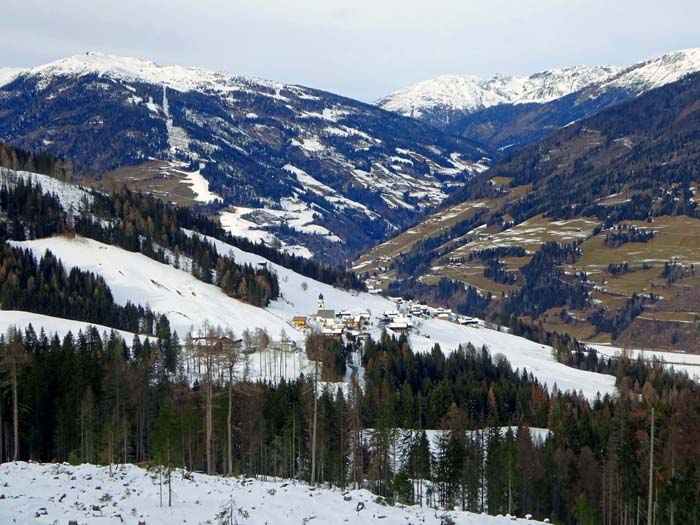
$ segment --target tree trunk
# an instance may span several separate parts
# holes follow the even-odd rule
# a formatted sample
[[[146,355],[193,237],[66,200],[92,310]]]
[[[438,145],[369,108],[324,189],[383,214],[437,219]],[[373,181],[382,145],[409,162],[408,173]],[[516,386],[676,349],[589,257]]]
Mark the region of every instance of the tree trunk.
[[[170,449],[170,445],[168,440],[167,456],[168,470],[168,480],[167,478],[168,486],[168,507],[172,506],[172,495],[171,474],[171,470]]]
[[[647,524],[650,525],[653,523],[653,475],[654,453],[654,408],[652,407],[651,415],[650,448],[649,473],[649,480],[648,509]]]
[[[232,367],[229,367],[228,402],[227,429],[227,447],[228,469],[228,475],[231,476],[233,475],[232,459],[232,402],[233,390],[232,371]]]
[[[312,451],[311,474],[311,478],[310,483],[312,487],[315,485],[316,463],[316,450],[317,428],[318,397],[317,393],[318,371],[318,349],[315,356],[314,389],[313,388],[314,402],[313,415],[312,438]]]
[[[207,397],[206,420],[206,452],[207,472],[208,476],[213,474],[212,456],[212,442],[213,426],[212,415],[213,394],[212,390],[211,377],[209,377],[207,381]]]
[[[11,365],[12,398],[13,406],[13,440],[14,438],[13,446],[13,460],[18,462],[19,456],[19,429],[18,408],[17,377],[16,362],[13,358]]]
[[[3,420],[3,412],[2,407],[3,405],[0,401],[0,464],[3,463],[4,453],[4,445],[3,436],[4,438],[3,429],[4,425]]]

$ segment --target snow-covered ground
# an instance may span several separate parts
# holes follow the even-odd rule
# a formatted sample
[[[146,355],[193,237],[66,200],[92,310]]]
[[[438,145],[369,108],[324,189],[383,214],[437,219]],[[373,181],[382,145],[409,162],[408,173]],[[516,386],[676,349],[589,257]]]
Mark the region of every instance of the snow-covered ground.
[[[210,325],[231,329],[240,336],[245,328],[264,328],[275,338],[284,329],[291,340],[303,340],[302,335],[295,331],[281,318],[270,311],[252,306],[227,296],[216,286],[204,283],[186,272],[158,262],[143,255],[81,237],[70,239],[63,237],[43,239],[12,243],[23,248],[30,248],[38,258],[48,249],[61,260],[67,268],[76,267],[101,275],[109,286],[116,302],[123,305],[129,300],[136,304],[149,305],[154,312],[166,314],[173,329],[183,336],[193,328],[201,327],[206,320]]]
[[[0,69],[0,87],[1,87],[11,82],[20,74],[26,70],[23,68],[17,68],[5,67]]]
[[[121,330],[116,330],[107,326],[60,318],[45,315],[22,311],[12,310],[0,310],[0,333],[5,334],[11,326],[23,330],[31,324],[38,336],[42,328],[47,336],[50,337],[55,334],[62,338],[69,332],[76,336],[80,331],[85,332],[89,325],[97,328],[100,334],[109,333],[114,330],[117,333],[130,345],[135,334]],[[156,338],[144,336],[139,333],[139,337],[143,340],[147,338],[154,340]]]
[[[190,479],[185,479],[180,471],[175,471],[172,478],[173,492],[173,507],[167,507],[167,486],[162,487],[164,506],[160,506],[160,486],[156,475],[135,465],[121,465],[110,479],[108,468],[91,465],[43,464],[18,462],[0,464],[0,523],[67,524],[71,519],[85,525],[135,525],[140,522],[150,525],[235,523],[246,525],[315,523],[323,525],[380,523],[386,525],[418,523],[439,525],[447,514],[459,525],[504,525],[513,521],[510,517],[482,515],[456,511],[444,512],[425,507],[388,506],[378,503],[376,497],[366,490],[339,491],[335,489],[315,488],[289,481],[263,481],[252,479],[229,478],[192,474]],[[519,519],[523,523],[540,523],[531,520]],[[232,510],[232,520],[226,519]]]
[[[78,213],[84,201],[90,203],[94,200],[91,193],[83,187],[64,182],[50,176],[24,171],[17,171],[5,168],[0,166],[0,183],[14,186],[18,180],[22,180],[26,183],[36,184],[40,185],[44,192],[55,195],[65,210],[73,209],[74,213]]]
[[[574,66],[568,68],[547,70],[528,76],[512,76],[496,75],[490,78],[484,79],[471,75],[444,75],[415,84],[379,100],[376,104],[384,109],[408,116],[420,117],[423,112],[436,108],[446,108],[471,112],[501,104],[542,103],[553,100],[608,78],[621,69],[614,66]]]
[[[673,352],[654,350],[629,349],[603,344],[596,344],[586,343],[588,346],[593,348],[603,355],[611,357],[626,354],[635,359],[641,356],[644,361],[652,361],[656,359],[663,361],[668,369],[672,368],[678,372],[685,372],[690,377],[694,379],[700,379],[700,355],[696,354],[689,354],[681,352]]]
[[[319,212],[300,199],[295,198],[281,198],[280,203],[280,208],[252,208],[237,206],[221,212],[219,218],[222,227],[232,235],[246,238],[254,242],[263,242],[269,245],[278,244],[282,251],[308,258],[314,255],[307,247],[296,245],[287,245],[265,228],[270,227],[278,227],[283,224],[300,233],[311,235],[319,235],[332,242],[341,242],[340,238],[333,234],[326,228],[316,223]],[[348,200],[341,197],[328,197],[332,199]]]

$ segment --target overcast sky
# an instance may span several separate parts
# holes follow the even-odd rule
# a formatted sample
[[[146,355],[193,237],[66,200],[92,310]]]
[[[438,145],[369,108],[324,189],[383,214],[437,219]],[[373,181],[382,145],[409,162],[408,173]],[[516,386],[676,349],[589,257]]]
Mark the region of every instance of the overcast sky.
[[[197,66],[311,86],[370,101],[412,83],[446,73],[464,73],[488,76],[497,73],[529,73],[552,67],[580,64],[610,64],[625,65],[678,48],[700,47],[700,2],[696,0],[435,0],[248,0],[2,0],[0,23],[0,66],[32,66],[89,50],[151,59],[159,63]]]

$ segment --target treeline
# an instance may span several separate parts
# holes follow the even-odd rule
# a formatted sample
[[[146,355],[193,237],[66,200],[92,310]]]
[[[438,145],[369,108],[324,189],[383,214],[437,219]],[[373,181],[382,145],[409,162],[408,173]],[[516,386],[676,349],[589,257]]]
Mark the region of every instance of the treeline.
[[[664,268],[661,275],[666,280],[668,284],[672,284],[686,277],[695,276],[695,267],[692,262],[688,267],[684,266],[676,261],[668,261],[664,263]]]
[[[83,211],[75,221],[75,231],[81,235],[109,244],[117,245],[127,250],[139,252],[158,261],[189,269],[193,275],[204,282],[216,284],[227,294],[256,306],[267,306],[269,302],[279,296],[279,285],[276,274],[266,268],[237,263],[229,256],[219,254],[213,244],[201,236],[188,234],[182,230],[176,208],[148,195],[138,193],[122,188],[109,195],[95,194],[87,214]]]
[[[65,213],[60,203],[54,196],[44,193],[39,185],[18,177],[15,182],[10,184],[5,180],[0,188],[0,240],[11,239],[22,240],[49,236],[65,231],[66,225]]]
[[[0,142],[0,167],[6,168],[17,171],[25,171],[47,175],[65,181],[70,181],[72,174],[72,165],[70,162],[46,152],[32,152],[15,147],[5,143]]]
[[[181,352],[169,355],[164,345],[135,340],[130,348],[114,334],[103,338],[94,329],[83,334],[49,339],[43,334],[11,332],[0,340],[0,368],[4,378],[0,400],[0,459],[89,461],[103,463],[143,461],[223,474],[270,475],[344,487],[351,485],[371,489],[388,502],[416,502],[449,508],[455,505],[476,512],[526,514],[564,524],[594,523],[631,524],[639,506],[646,509],[649,466],[649,433],[651,408],[656,412],[655,454],[652,463],[653,502],[658,523],[693,523],[700,515],[699,387],[685,377],[665,372],[658,362],[651,365],[622,358],[612,364],[620,394],[590,401],[578,394],[548,391],[524,371],[514,371],[505,360],[468,346],[446,356],[438,347],[428,354],[414,354],[402,338],[368,342],[362,359],[366,366],[365,385],[360,390],[356,375],[346,389],[320,388],[313,376],[272,385],[238,380],[236,370],[249,368],[245,356],[224,350],[219,338],[188,338]],[[532,440],[528,426],[544,427],[540,440]]]
[[[528,253],[522,246],[501,246],[493,248],[489,248],[471,251],[468,256],[468,260],[471,261],[475,259],[483,261],[487,261],[491,259],[495,259],[507,257],[524,257],[528,255]]]
[[[128,302],[123,306],[116,304],[108,286],[102,277],[75,267],[67,271],[61,262],[49,250],[38,261],[30,250],[21,250],[0,240],[0,307],[4,310],[20,310],[103,325],[136,333],[153,334],[158,316],[149,309]]]
[[[486,348],[477,349],[469,344],[447,355],[436,344],[430,353],[412,353],[405,335],[397,339],[383,335],[379,342],[368,341],[363,352],[366,412],[370,421],[391,417],[393,427],[438,429],[454,405],[462,411],[466,423],[471,429],[487,422],[493,425],[516,425],[522,422],[541,427],[546,426],[549,409],[549,397],[545,388],[531,374],[524,371],[514,371],[504,358],[494,359]]]
[[[483,276],[500,284],[513,285],[518,279],[517,272],[507,271],[505,263],[495,258],[487,259],[486,265],[483,271]]]

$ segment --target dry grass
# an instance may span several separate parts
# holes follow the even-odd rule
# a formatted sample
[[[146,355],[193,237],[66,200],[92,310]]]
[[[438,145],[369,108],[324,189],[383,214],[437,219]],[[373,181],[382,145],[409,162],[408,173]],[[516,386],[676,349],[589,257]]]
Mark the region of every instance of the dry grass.
[[[417,241],[436,236],[447,230],[459,222],[473,218],[476,213],[485,208],[495,206],[495,201],[483,200],[485,201],[469,201],[449,208],[438,214],[429,217],[414,227],[407,230],[396,237],[378,245],[354,262],[353,267],[360,267],[358,271],[376,271],[380,266],[387,265],[388,260],[408,251]]]
[[[189,206],[195,203],[195,195],[187,181],[186,177],[169,169],[170,165],[163,161],[150,161],[140,165],[121,167],[113,171],[103,174],[99,181],[93,181],[94,186],[109,190],[113,190],[124,185],[134,191],[151,194],[169,202],[184,206]]]
[[[473,241],[455,250],[449,255],[454,257],[465,256],[474,251],[505,246],[512,246],[521,247],[532,252],[538,251],[542,244],[553,241],[565,243],[570,243],[580,239],[584,239],[590,236],[598,222],[592,219],[576,219],[564,221],[554,221],[541,216],[537,216],[506,230],[486,236],[472,233]]]

